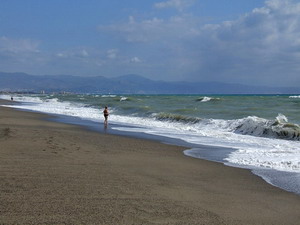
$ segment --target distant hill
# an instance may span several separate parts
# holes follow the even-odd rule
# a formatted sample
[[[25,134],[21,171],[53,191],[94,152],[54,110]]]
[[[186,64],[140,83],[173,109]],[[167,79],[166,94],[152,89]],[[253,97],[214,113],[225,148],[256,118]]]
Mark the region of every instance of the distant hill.
[[[217,82],[176,82],[156,81],[142,77],[142,76],[130,74],[113,78],[109,78],[101,76],[91,77],[83,77],[67,75],[54,75],[36,76],[23,73],[10,73],[0,72],[0,91],[5,92],[39,92],[43,91],[48,92],[62,92],[85,93],[137,94],[291,94],[300,93],[300,88],[292,87],[288,88],[284,87],[278,87],[274,88],[270,87],[244,85],[240,84],[233,84]]]

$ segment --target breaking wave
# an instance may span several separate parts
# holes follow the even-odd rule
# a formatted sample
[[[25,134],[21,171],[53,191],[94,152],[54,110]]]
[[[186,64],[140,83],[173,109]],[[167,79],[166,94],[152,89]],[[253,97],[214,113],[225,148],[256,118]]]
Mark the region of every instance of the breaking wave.
[[[300,126],[297,124],[289,123],[287,118],[283,114],[279,114],[274,120],[270,120],[254,116],[249,116],[245,118],[233,120],[218,120],[210,119],[212,120],[203,119],[196,117],[191,117],[178,114],[164,113],[154,114],[154,118],[160,121],[177,122],[187,124],[196,124],[202,127],[211,125],[215,128],[225,130],[239,134],[248,135],[259,137],[271,138],[300,141]]]
[[[238,120],[234,123],[240,123],[235,127],[234,132],[236,133],[255,136],[264,137],[276,138],[290,140],[300,140],[300,126],[297,124],[289,123],[287,118],[284,115],[280,114],[273,120],[269,120],[253,116],[250,116],[246,118]]]
[[[201,97],[196,100],[196,101],[203,102],[216,101],[221,99],[219,98],[215,98],[209,97],[203,96],[205,97]]]
[[[197,123],[201,121],[201,119],[196,117],[190,117],[178,114],[164,113],[160,113],[158,114],[154,114],[154,118],[161,121],[181,122],[184,123]]]
[[[121,96],[120,101],[126,101],[130,99],[126,97],[122,97]]]

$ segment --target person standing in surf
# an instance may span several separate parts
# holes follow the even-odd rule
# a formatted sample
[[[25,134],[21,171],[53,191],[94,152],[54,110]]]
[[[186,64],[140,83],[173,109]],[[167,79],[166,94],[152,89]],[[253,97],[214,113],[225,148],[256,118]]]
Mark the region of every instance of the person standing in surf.
[[[106,105],[105,108],[103,112],[104,118],[104,124],[107,125],[108,121],[109,111],[108,113],[108,108]]]

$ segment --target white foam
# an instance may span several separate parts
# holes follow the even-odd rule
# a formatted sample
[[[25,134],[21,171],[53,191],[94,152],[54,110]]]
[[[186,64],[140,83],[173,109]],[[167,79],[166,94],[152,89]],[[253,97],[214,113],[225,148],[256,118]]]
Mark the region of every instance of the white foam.
[[[208,97],[204,96],[206,97],[202,97],[204,98],[200,101],[203,102],[207,102],[211,100],[213,98]]]
[[[117,96],[115,95],[103,95],[100,97],[107,98],[113,98]]]
[[[220,100],[220,98],[215,98],[204,96],[203,98],[199,98],[200,102],[208,102],[212,100]]]
[[[123,123],[127,122],[132,125],[141,126],[141,128],[117,128],[120,130],[137,132],[141,132],[163,136],[179,139],[195,144],[233,148],[238,149],[232,152],[226,159],[228,162],[239,165],[264,168],[270,168],[282,171],[295,172],[300,172],[300,143],[297,141],[293,141],[260,137],[237,134],[230,131],[229,121],[215,120],[211,120],[212,123],[206,125],[202,124],[189,125],[171,122],[154,121],[154,120],[142,118],[128,118],[124,117],[116,119]]]
[[[72,116],[81,118],[86,119],[94,119],[92,120],[99,119],[99,118],[100,113],[102,115],[100,111],[94,108],[87,107],[86,108],[84,104],[77,103],[63,102],[59,102],[57,98],[43,100],[43,99],[39,97],[19,96],[15,96],[14,99],[16,101],[23,102],[27,104],[17,105],[13,105],[5,106],[10,107],[12,107],[21,109],[25,109],[35,111],[53,114]],[[0,98],[5,99],[7,99],[7,96],[6,96],[1,95]]]

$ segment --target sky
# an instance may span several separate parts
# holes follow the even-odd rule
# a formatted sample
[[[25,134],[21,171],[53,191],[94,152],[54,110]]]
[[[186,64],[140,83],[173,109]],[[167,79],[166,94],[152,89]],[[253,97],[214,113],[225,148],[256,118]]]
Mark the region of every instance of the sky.
[[[300,86],[300,0],[145,0],[50,0],[0,0],[0,72],[23,72],[35,75],[64,75],[113,77],[128,74],[137,74],[154,80],[199,82],[214,81],[255,85],[280,86]]]

